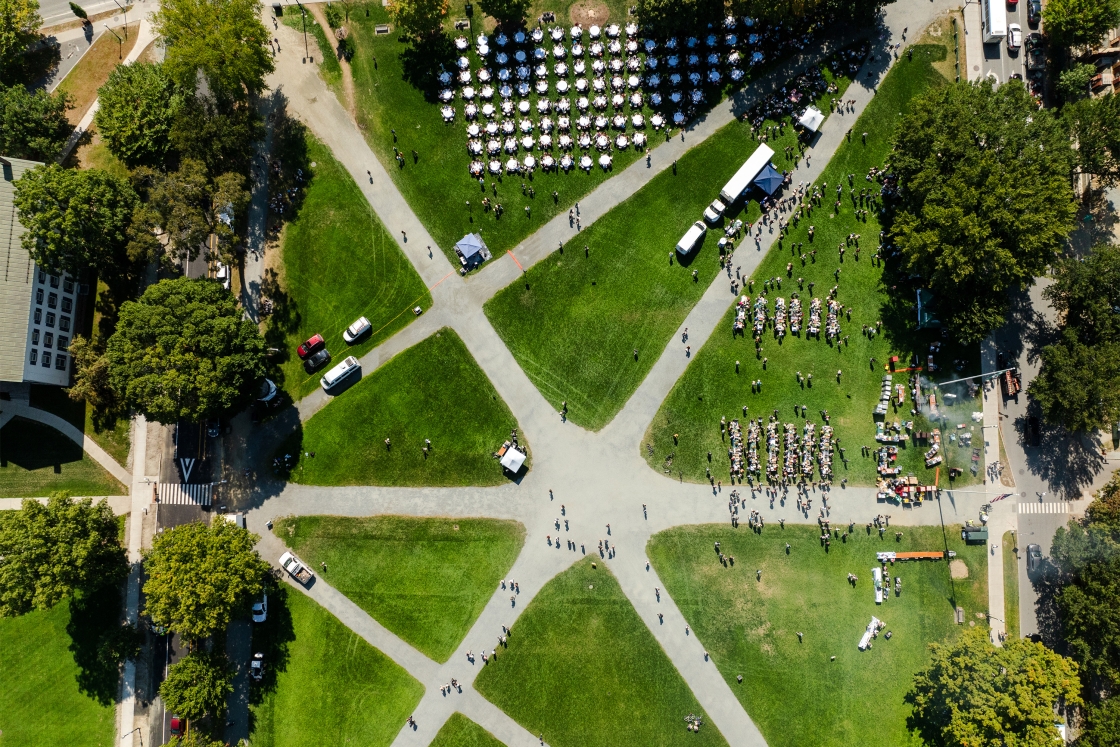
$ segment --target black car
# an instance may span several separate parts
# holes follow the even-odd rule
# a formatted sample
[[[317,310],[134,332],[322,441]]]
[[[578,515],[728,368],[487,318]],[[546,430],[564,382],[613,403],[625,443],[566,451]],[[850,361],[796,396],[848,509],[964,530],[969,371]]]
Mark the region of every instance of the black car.
[[[319,350],[307,358],[304,362],[304,367],[307,373],[312,373],[321,368],[331,360],[331,355],[327,349],[325,348]]]
[[[1037,26],[1040,20],[1041,14],[1041,0],[1028,0],[1027,7],[1028,23],[1032,26]]]
[[[1027,568],[1028,572],[1033,572],[1038,568],[1042,561],[1042,556],[1040,546],[1037,544],[1032,543],[1027,545]]]
[[[1034,416],[1030,416],[1028,419],[1028,436],[1030,445],[1036,447],[1040,445],[1040,423],[1038,417]]]

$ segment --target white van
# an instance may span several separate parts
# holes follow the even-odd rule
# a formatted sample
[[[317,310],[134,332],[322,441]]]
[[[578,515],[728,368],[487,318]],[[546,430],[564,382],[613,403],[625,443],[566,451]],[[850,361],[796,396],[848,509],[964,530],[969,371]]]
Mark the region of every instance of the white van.
[[[676,251],[682,255],[686,255],[691,252],[695,245],[706,232],[707,228],[703,221],[696,221],[688,230],[677,244]]]
[[[358,360],[352,356],[348,356],[324,375],[321,380],[321,385],[324,390],[328,390],[340,381],[359,369],[360,365]]]

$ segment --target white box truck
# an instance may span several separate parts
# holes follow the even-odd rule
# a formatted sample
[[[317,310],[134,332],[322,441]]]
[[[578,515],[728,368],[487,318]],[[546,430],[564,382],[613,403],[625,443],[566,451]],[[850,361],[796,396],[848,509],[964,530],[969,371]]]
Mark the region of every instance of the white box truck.
[[[767,145],[763,143],[756,149],[743,165],[727,183],[720,192],[720,197],[729,208],[742,194],[768,163],[774,155],[774,151]]]
[[[981,5],[983,32],[983,43],[989,43],[1001,42],[1007,35],[1007,18],[1005,0],[981,0]]]

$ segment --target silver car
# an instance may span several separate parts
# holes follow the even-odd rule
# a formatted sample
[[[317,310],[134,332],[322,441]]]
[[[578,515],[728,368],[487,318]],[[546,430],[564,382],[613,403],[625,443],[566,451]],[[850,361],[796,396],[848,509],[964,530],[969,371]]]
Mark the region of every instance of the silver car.
[[[346,331],[342,334],[346,343],[351,344],[360,337],[371,329],[371,324],[368,319],[363,316],[358,319],[348,327]]]

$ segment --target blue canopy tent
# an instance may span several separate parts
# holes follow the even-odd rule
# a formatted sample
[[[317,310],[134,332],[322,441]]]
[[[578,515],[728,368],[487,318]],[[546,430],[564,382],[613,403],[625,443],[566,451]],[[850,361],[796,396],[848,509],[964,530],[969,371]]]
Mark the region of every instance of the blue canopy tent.
[[[479,234],[468,234],[455,244],[455,251],[459,255],[461,264],[466,267],[472,267],[492,257],[486,245]]]
[[[752,182],[757,186],[764,191],[767,195],[771,195],[780,188],[784,181],[784,177],[769,162]]]

